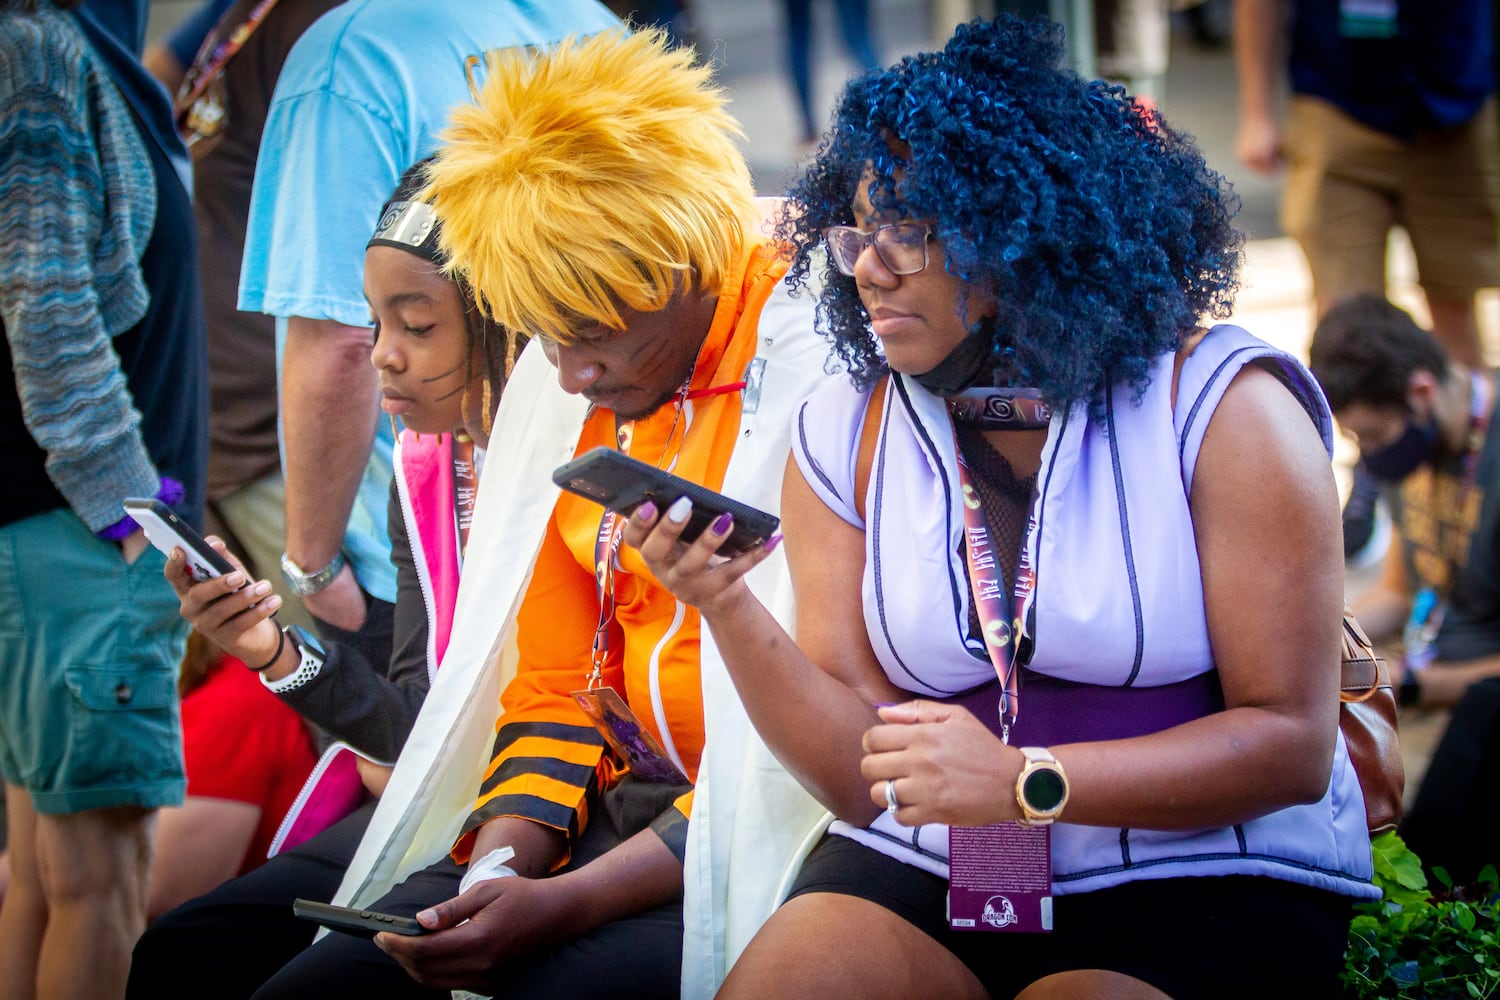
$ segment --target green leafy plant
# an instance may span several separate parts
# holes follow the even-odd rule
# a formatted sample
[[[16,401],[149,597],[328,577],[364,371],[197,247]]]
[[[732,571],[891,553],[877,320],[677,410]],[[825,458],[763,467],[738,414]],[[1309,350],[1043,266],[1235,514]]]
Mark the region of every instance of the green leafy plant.
[[[1383,890],[1383,899],[1358,906],[1351,927],[1342,976],[1343,996],[1352,1000],[1419,1000],[1479,1000],[1500,996],[1500,882],[1494,865],[1486,866],[1473,886],[1455,887],[1442,869],[1434,869],[1434,876],[1444,887],[1436,892],[1430,890],[1420,860],[1395,833],[1386,833],[1373,842],[1375,881]]]

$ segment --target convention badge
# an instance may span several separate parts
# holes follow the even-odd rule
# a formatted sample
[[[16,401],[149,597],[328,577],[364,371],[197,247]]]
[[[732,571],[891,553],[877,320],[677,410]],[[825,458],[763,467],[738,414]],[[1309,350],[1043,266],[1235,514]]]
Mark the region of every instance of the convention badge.
[[[1404,660],[1408,669],[1423,669],[1436,658],[1436,640],[1443,616],[1442,603],[1433,587],[1423,587],[1414,597],[1410,615],[1403,629]]]
[[[621,696],[610,686],[596,686],[589,689],[574,691],[572,696],[592,722],[619,761],[624,764],[635,777],[646,782],[666,784],[689,784],[688,779],[670,758],[661,744],[641,722]]]
[[[1397,12],[1398,0],[1339,0],[1339,33],[1343,38],[1380,40],[1395,38],[1398,33]]]
[[[1027,826],[1015,821],[980,827],[951,827],[949,833],[949,862],[948,921],[951,929],[960,931],[996,931],[1038,933],[1053,931],[1050,825]]]
[[[184,142],[194,157],[201,157],[211,150],[221,138],[228,119],[228,113],[220,87],[211,86],[203,94],[180,114],[177,123],[179,131],[184,137]]]

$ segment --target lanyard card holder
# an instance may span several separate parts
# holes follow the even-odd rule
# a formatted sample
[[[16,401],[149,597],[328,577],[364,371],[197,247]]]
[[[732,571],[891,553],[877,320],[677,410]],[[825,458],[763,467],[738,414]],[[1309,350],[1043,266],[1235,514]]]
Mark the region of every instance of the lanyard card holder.
[[[980,827],[950,827],[948,914],[949,927],[955,931],[1050,932],[1053,928],[1050,840],[1051,826],[1027,826],[1015,821]]]
[[[572,696],[597,729],[619,762],[626,766],[637,779],[650,783],[673,784],[688,784],[688,779],[670,758],[661,744],[641,722],[619,694],[612,687],[600,686],[573,692]]]

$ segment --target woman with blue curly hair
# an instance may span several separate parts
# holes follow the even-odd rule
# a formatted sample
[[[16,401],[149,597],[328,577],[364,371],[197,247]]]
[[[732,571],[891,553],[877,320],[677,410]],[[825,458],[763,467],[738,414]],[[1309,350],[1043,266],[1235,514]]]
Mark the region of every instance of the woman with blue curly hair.
[[[1342,574],[1328,407],[1303,366],[1234,325],[1199,326],[1228,312],[1241,256],[1233,196],[1191,142],[1122,91],[1064,70],[1059,28],[1007,19],[962,26],[946,47],[850,82],[825,141],[780,223],[801,282],[822,268],[819,319],[849,377],[812,397],[800,412],[781,510],[798,606],[794,644],[740,581],[763,555],[710,558],[727,524],[689,546],[675,545],[680,522],[636,513],[628,537],[664,584],[703,612],[760,736],[835,819],[803,864],[786,900],[740,956],[723,987],[727,996],[1326,996],[1335,993],[1353,900],[1376,897],[1361,793],[1336,722]]]

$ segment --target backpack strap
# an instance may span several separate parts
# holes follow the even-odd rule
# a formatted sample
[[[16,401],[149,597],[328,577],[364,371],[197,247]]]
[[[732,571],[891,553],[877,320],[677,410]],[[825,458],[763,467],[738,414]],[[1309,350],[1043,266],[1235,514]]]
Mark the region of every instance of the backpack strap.
[[[1172,380],[1171,395],[1171,403],[1173,411],[1175,411],[1179,379],[1183,365],[1207,335],[1208,329],[1199,327],[1191,334],[1185,337],[1175,356]]]
[[[890,376],[881,378],[874,386],[868,398],[865,416],[862,427],[855,471],[853,505],[861,520],[865,520],[865,499],[872,470],[874,452],[878,439],[881,414]]]

